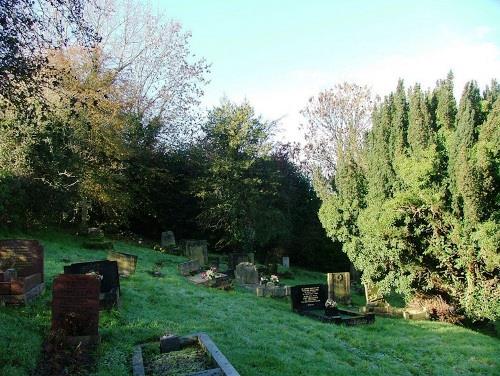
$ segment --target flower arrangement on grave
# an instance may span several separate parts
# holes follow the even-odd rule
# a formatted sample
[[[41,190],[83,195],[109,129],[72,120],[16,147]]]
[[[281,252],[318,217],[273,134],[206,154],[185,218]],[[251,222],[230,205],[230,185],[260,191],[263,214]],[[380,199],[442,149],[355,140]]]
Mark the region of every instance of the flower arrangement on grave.
[[[215,280],[217,275],[217,270],[215,267],[211,267],[211,268],[202,273],[201,276],[203,279],[210,280]]]
[[[328,316],[333,316],[337,314],[337,310],[338,310],[336,301],[330,298],[325,302],[325,314]]]
[[[260,280],[261,281],[261,285],[275,286],[279,286],[280,284],[279,278],[278,276],[273,274],[274,275],[268,276],[262,276]]]

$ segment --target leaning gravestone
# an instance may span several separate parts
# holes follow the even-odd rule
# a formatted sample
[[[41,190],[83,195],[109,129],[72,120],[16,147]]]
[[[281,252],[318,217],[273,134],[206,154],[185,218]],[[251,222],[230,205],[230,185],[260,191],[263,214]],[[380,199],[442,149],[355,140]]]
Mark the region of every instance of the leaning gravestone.
[[[100,293],[101,308],[109,308],[113,306],[117,306],[119,302],[120,290],[119,276],[118,269],[118,265],[116,261],[103,260],[101,261],[85,262],[72,264],[68,266],[64,266],[64,274],[89,274],[94,273],[99,275],[102,277],[100,287]]]
[[[97,344],[100,338],[98,333],[99,317],[99,305],[100,281],[96,276],[90,275],[75,275],[66,274],[57,276],[54,280],[53,287],[52,314],[52,331],[61,332],[69,343]]]
[[[174,233],[171,231],[161,232],[161,247],[176,247],[176,243]]]
[[[109,251],[107,259],[111,261],[116,261],[118,265],[119,273],[122,276],[128,276],[135,273],[137,262],[138,256],[121,252]]]
[[[237,281],[241,284],[248,285],[254,285],[259,283],[259,274],[257,269],[255,265],[251,263],[247,262],[242,262],[236,266],[235,273],[235,277]]]
[[[43,292],[44,288],[44,250],[37,240],[0,240],[0,300],[6,304],[24,304],[31,301]]]
[[[351,304],[350,283],[350,276],[349,272],[345,272],[341,273],[328,273],[327,276],[329,286],[333,287],[333,292],[335,299],[335,301],[340,302],[347,304]]]

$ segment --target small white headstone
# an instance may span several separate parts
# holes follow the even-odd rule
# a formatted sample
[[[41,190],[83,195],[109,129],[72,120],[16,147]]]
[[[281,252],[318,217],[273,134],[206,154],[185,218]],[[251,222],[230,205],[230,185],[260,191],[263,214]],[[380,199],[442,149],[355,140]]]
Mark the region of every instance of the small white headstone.
[[[288,256],[284,256],[282,259],[282,265],[283,267],[288,269],[289,267],[290,269],[290,258]]]

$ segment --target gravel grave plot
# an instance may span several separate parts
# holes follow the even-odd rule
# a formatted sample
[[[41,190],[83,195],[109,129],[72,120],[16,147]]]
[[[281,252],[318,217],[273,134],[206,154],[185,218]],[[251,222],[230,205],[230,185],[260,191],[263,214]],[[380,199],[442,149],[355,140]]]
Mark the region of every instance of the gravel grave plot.
[[[184,376],[192,373],[206,370],[215,367],[207,353],[197,346],[190,346],[177,351],[161,354],[159,350],[159,346],[153,345],[145,345],[143,348],[144,363],[146,375],[151,376]]]

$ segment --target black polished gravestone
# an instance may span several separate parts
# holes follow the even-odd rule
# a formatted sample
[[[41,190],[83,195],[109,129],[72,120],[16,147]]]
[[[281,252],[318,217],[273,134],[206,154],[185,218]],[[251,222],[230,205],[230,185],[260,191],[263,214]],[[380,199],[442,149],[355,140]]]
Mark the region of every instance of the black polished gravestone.
[[[299,285],[291,287],[291,295],[292,307],[293,311],[297,312],[301,312],[315,310],[320,310],[325,308],[325,304],[327,299],[327,286],[322,284],[309,284],[307,285]]]
[[[116,261],[104,260],[100,261],[85,262],[72,264],[68,266],[64,266],[64,274],[90,274],[94,273],[99,275],[102,277],[100,287],[100,300],[101,308],[109,308],[113,306],[117,306],[119,302],[120,288],[118,265]]]
[[[330,323],[350,325],[366,324],[373,323],[375,319],[374,315],[370,314],[366,314],[335,308],[333,315],[331,309],[326,309],[325,305],[328,298],[328,290],[326,285],[322,284],[309,284],[307,285],[299,285],[291,287],[291,294],[292,310],[298,314],[310,317],[323,322]]]

